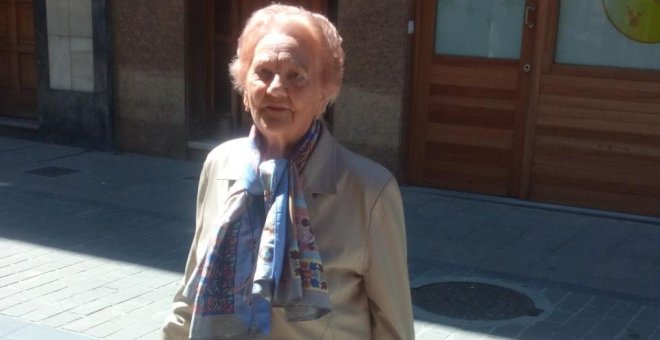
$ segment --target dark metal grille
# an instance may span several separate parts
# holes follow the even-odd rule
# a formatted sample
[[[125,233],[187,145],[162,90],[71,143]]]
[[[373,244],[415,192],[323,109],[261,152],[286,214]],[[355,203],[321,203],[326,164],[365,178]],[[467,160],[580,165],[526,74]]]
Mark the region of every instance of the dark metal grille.
[[[412,298],[415,305],[432,313],[456,319],[471,320],[481,320],[490,321],[511,319],[522,316],[538,316],[544,311],[537,308],[532,300],[525,295],[512,289],[485,283],[469,282],[442,282],[427,285],[412,289]]]

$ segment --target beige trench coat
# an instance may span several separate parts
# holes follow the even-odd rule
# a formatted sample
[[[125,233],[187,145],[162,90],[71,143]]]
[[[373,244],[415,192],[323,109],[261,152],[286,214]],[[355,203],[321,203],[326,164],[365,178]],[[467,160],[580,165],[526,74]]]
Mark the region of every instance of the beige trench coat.
[[[322,257],[329,294],[333,308],[331,312],[318,320],[287,323],[280,308],[273,308],[270,339],[310,340],[319,339],[354,340],[375,339],[414,339],[412,311],[407,267],[404,219],[400,193],[394,177],[381,166],[340,146],[325,129],[303,173],[304,189],[317,244]],[[222,144],[210,153],[204,165],[200,178],[197,207],[197,227],[181,286],[175,296],[172,313],[164,323],[162,339],[187,339],[192,306],[182,295],[182,287],[204,255],[213,220],[222,206],[229,187],[241,175],[246,139],[239,139]]]

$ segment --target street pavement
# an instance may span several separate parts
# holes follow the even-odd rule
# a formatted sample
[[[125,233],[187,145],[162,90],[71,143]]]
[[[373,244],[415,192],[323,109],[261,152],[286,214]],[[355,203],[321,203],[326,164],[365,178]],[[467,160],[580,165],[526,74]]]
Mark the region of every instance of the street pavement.
[[[0,339],[155,339],[183,272],[188,249],[194,230],[194,206],[200,163],[129,154],[116,154],[0,137]],[[447,302],[446,313],[415,307],[416,339],[660,339],[660,219],[524,202],[510,199],[416,187],[402,186],[407,225],[410,277],[414,291],[439,282],[477,282],[511,289],[525,295],[540,313],[503,320],[476,320],[482,308],[505,309],[516,304],[505,296],[491,296],[467,309],[467,315],[458,319],[453,312],[465,312],[464,295]],[[501,297],[502,303],[491,302]]]

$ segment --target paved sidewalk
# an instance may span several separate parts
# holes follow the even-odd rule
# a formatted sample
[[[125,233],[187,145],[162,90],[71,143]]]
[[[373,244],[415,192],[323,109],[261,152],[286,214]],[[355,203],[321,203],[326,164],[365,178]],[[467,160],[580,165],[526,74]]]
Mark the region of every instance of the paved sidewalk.
[[[418,188],[403,188],[408,226],[409,260],[413,288],[434,282],[451,281],[468,281],[494,284],[525,293],[544,312],[536,317],[523,317],[506,321],[470,321],[453,319],[432,314],[416,307],[416,332],[419,339],[660,339],[660,224],[657,219],[548,205],[522,203],[515,200]]]
[[[117,155],[0,137],[0,339],[154,339],[168,308],[182,272],[193,231],[194,205],[199,163],[127,154]],[[441,316],[415,307],[417,339],[660,339],[660,220],[641,217],[527,204],[513,200],[412,187],[402,187],[408,227],[410,277],[414,288],[437,282],[473,281],[511,288],[528,296],[543,313],[502,321],[470,321]]]

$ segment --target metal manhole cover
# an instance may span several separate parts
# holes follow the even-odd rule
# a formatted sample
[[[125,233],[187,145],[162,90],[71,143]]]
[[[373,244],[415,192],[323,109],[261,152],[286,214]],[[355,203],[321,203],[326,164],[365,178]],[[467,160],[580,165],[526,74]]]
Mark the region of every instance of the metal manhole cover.
[[[66,175],[81,172],[79,170],[68,168],[53,166],[45,167],[26,171],[24,173],[37,175],[47,177],[58,177]]]
[[[456,319],[494,321],[511,319],[523,316],[538,316],[544,311],[537,308],[532,300],[525,295],[512,289],[485,283],[471,282],[442,282],[427,285],[412,289],[412,295],[413,303],[423,309],[436,314]]]

